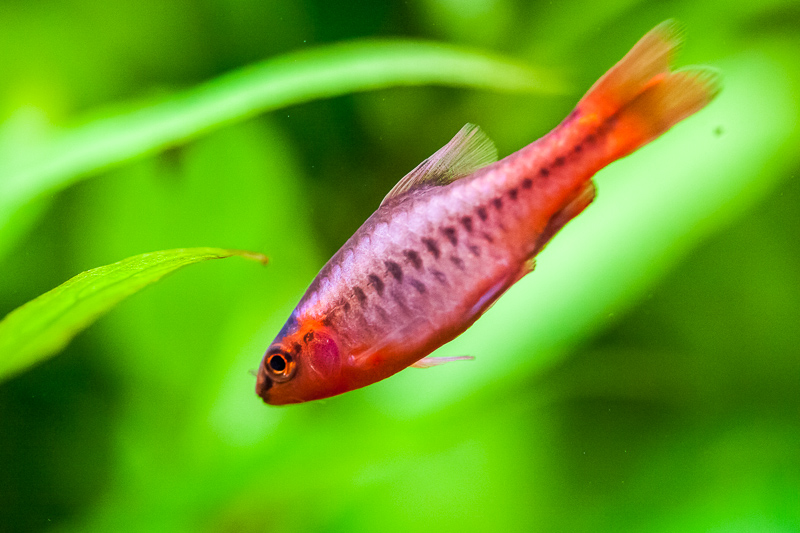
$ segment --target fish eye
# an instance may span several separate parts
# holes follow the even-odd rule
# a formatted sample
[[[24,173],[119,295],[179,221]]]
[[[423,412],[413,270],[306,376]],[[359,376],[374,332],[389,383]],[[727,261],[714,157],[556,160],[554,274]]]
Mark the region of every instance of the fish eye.
[[[271,354],[268,354],[265,363],[266,370],[272,379],[279,382],[288,381],[293,375],[296,367],[295,363],[289,354],[283,351],[279,351]]]
[[[280,373],[284,372],[286,368],[286,360],[281,354],[277,354],[270,357],[269,362],[270,367],[273,372]]]

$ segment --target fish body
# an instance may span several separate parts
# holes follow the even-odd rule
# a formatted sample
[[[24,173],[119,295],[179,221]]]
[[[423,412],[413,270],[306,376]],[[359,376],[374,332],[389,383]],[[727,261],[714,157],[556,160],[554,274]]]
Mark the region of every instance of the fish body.
[[[593,201],[595,188],[591,178],[598,170],[661,135],[671,126],[705,106],[719,90],[715,75],[706,69],[670,72],[670,60],[678,40],[673,25],[665,22],[650,32],[614,67],[595,84],[568,117],[549,134],[500,161],[495,161],[493,144],[476,126],[466,125],[450,142],[401,180],[374,213],[321,270],[266,353],[257,374],[256,392],[269,404],[295,403],[332,396],[376,382],[412,365],[431,366],[436,358],[421,359],[468,328],[512,285],[533,269],[534,257],[560,229]]]

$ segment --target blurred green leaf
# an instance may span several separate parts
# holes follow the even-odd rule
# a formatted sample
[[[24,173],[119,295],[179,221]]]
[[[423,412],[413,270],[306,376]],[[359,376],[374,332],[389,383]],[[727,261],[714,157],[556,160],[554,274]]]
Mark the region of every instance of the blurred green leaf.
[[[267,259],[263,255],[251,252],[213,248],[191,248],[170,250],[137,255],[110,265],[100,267],[84,272],[11,312],[0,323],[0,380],[5,378],[53,355],[68,344],[71,339],[122,300],[183,266],[206,260],[238,256],[266,263]]]
[[[59,190],[81,178],[124,161],[182,143],[211,129],[267,111],[316,99],[400,85],[434,84],[520,92],[562,92],[565,84],[552,73],[484,53],[436,43],[392,41],[366,41],[339,44],[288,54],[231,73],[174,96],[160,103],[115,116],[99,119],[56,136],[32,150],[22,162],[17,158],[0,166],[0,255],[11,239],[6,234],[17,210],[44,194]]]

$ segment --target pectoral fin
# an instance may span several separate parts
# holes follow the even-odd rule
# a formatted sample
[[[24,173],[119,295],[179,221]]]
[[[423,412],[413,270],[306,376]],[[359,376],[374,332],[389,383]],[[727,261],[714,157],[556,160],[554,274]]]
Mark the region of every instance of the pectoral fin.
[[[460,356],[438,357],[429,356],[420,360],[409,366],[416,368],[428,368],[448,363],[454,361],[474,360],[474,356]]]

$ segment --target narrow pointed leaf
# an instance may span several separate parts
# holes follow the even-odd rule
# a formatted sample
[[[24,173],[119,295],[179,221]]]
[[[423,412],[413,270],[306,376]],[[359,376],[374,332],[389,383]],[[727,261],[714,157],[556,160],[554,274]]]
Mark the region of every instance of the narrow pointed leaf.
[[[82,273],[11,312],[0,323],[0,381],[55,354],[66,346],[72,338],[124,299],[181,267],[209,259],[227,258],[235,255],[266,263],[266,257],[260,254],[244,251],[213,248],[193,248],[168,250],[137,255],[110,265],[99,267]]]

